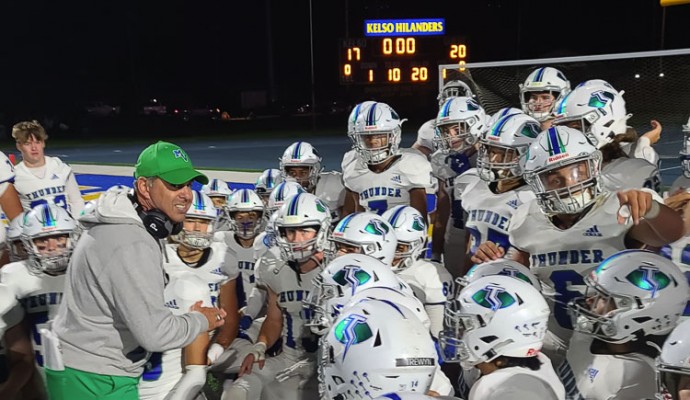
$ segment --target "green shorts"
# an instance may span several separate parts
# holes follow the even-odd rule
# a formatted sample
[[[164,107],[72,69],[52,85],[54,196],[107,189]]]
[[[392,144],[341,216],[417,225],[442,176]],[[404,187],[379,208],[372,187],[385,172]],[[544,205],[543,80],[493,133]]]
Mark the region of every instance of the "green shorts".
[[[138,388],[139,378],[123,376],[118,376],[104,375],[82,371],[66,367],[64,371],[55,371],[45,368],[48,392],[50,400],[72,400],[76,399],[85,400],[97,399],[110,400],[120,399],[123,400],[138,400]]]

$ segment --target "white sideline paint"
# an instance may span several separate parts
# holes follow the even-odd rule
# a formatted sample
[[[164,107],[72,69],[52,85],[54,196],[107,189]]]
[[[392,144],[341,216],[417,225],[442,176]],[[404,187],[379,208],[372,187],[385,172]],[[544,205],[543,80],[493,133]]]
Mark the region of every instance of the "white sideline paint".
[[[120,176],[133,176],[134,166],[119,166],[99,165],[77,164],[70,164],[74,172],[80,174],[94,174]],[[200,169],[199,171],[207,175],[210,179],[217,178],[228,182],[245,183],[254,184],[260,175],[260,172],[246,172],[219,170],[208,170]]]

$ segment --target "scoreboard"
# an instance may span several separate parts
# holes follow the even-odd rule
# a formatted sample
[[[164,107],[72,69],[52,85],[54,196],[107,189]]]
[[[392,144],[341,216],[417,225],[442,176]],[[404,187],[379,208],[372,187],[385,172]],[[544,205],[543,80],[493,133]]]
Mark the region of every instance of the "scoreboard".
[[[460,70],[465,65],[468,53],[468,45],[463,37],[449,37],[445,35],[445,19],[406,19],[404,20],[366,20],[364,27],[364,37],[358,38],[341,39],[339,52],[339,74],[341,85],[364,85],[427,84],[438,85],[438,64],[458,63]]]

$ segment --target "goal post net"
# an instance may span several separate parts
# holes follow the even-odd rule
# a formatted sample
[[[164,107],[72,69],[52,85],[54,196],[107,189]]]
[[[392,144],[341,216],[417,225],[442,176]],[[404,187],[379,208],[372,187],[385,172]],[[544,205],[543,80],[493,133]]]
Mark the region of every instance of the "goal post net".
[[[460,80],[469,85],[488,114],[492,114],[501,108],[510,106],[520,108],[519,86],[534,69],[543,66],[551,66],[563,72],[573,88],[582,82],[591,79],[604,79],[616,89],[624,92],[627,111],[633,115],[628,122],[640,135],[652,128],[649,122],[653,119],[659,121],[663,127],[661,140],[655,146],[661,160],[662,177],[665,185],[669,185],[681,173],[678,158],[682,137],[682,125],[687,124],[690,113],[690,49],[554,58],[459,64],[439,64],[439,91],[447,81]]]

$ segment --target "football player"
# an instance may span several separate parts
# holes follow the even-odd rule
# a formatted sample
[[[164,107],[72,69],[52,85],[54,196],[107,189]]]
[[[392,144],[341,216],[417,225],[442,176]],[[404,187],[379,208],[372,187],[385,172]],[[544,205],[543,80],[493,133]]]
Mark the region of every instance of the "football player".
[[[230,222],[226,212],[225,207],[229,199],[232,194],[232,190],[228,186],[226,182],[217,178],[212,178],[208,184],[201,187],[201,192],[207,195],[212,201],[218,212],[218,218],[214,230],[217,232],[228,231],[230,228]]]
[[[310,143],[300,141],[292,144],[286,148],[280,160],[280,168],[284,180],[290,178],[301,184],[305,191],[314,194],[323,200],[328,206],[333,213],[332,220],[333,223],[337,222],[340,218],[345,198],[345,189],[343,182],[342,173],[337,171],[323,171],[322,162],[322,158],[318,152]]]
[[[271,168],[263,171],[257,179],[255,186],[255,192],[260,196],[266,206],[270,194],[277,185],[283,181],[283,177],[280,170]]]
[[[22,155],[22,161],[15,166],[15,177],[14,184],[20,198],[23,209],[28,211],[36,205],[50,201],[66,209],[73,215],[78,216],[84,206],[84,202],[73,172],[70,166],[64,163],[58,157],[50,157],[44,155],[45,143],[48,137],[43,127],[36,121],[23,121],[14,125],[12,129],[12,136],[16,141],[16,146]]]
[[[626,250],[615,254],[604,260],[584,278],[587,288],[584,295],[569,301],[568,309],[572,316],[575,332],[571,338],[566,360],[559,368],[559,374],[568,391],[568,398],[605,399],[653,399],[657,391],[655,359],[659,354],[659,349],[668,335],[675,327],[686,305],[690,288],[682,272],[673,263],[657,254],[642,250]]]
[[[432,240],[432,259],[439,261],[443,258],[448,269],[456,276],[462,275],[463,269],[463,258],[464,252],[457,253],[465,248],[466,236],[464,230],[464,216],[460,201],[452,189],[455,183],[456,178],[470,169],[475,163],[476,148],[475,144],[487,128],[486,122],[487,116],[482,107],[471,97],[450,97],[440,107],[435,123],[437,132],[434,139],[437,150],[430,156],[432,173],[438,180],[437,196],[438,200],[438,211],[431,236]]]
[[[319,364],[320,388],[322,398],[335,399],[342,398],[365,399],[396,391],[410,391],[425,394],[429,392],[433,381],[438,375],[438,355],[433,341],[427,329],[413,312],[404,306],[383,300],[369,299],[358,302],[343,310],[325,336],[321,359]]]
[[[389,105],[377,102],[360,111],[355,122],[353,131],[348,133],[354,147],[344,155],[342,163],[343,178],[347,193],[342,213],[347,215],[360,210],[372,211],[380,215],[390,207],[401,204],[414,206],[427,218],[427,205],[426,188],[432,185],[430,164],[424,155],[413,149],[399,149],[401,137],[401,125],[403,121]]]
[[[605,81],[597,79],[581,83],[558,103],[554,109],[554,125],[565,125],[583,132],[588,139],[602,154],[602,185],[611,191],[627,189],[649,188],[659,192],[661,180],[657,166],[642,158],[630,158],[621,148],[619,140],[626,135],[627,129],[626,121],[630,118],[631,114],[627,114],[625,101],[622,94]]]
[[[329,237],[330,246],[329,262],[338,257],[350,253],[365,254],[375,258],[390,266],[393,260],[397,243],[395,233],[389,223],[381,216],[371,212],[361,212],[347,215],[334,227]]]
[[[690,399],[690,368],[687,362],[690,352],[690,321],[686,320],[678,324],[665,341],[660,354],[656,360],[656,368],[659,374],[657,394],[657,399],[669,399],[686,400]]]
[[[519,85],[520,99],[523,112],[531,116],[541,123],[541,130],[551,127],[553,117],[552,112],[556,103],[570,92],[571,88],[570,83],[561,71],[552,67],[539,67],[530,73],[525,80],[524,83]]]
[[[390,223],[397,239],[397,246],[392,263],[393,271],[411,287],[416,297],[421,300],[430,319],[432,336],[437,338],[439,333],[443,328],[443,308],[447,300],[453,293],[453,278],[441,263],[426,260],[421,258],[427,238],[426,224],[421,215],[417,210],[409,206],[400,205],[388,210],[382,216]]]
[[[512,217],[509,232],[508,258],[514,259],[531,268],[554,295],[553,309],[549,323],[549,333],[544,348],[557,365],[566,352],[568,340],[572,333],[572,325],[566,309],[567,301],[582,294],[585,273],[609,256],[621,250],[645,246],[660,247],[679,238],[683,233],[682,222],[675,211],[660,203],[660,197],[650,189],[631,190],[612,192],[602,189],[600,179],[601,155],[580,131],[562,126],[557,126],[541,132],[520,162],[524,178],[536,194],[536,200],[521,205]],[[490,241],[480,244],[471,261],[478,263],[502,257],[507,250]]]
[[[323,268],[322,264],[330,222],[330,211],[322,200],[310,193],[299,193],[286,201],[276,213],[275,226],[277,230],[276,242],[281,252],[281,258],[272,257],[269,251],[257,261],[257,269],[261,263],[267,263],[267,271],[261,282],[266,286],[268,294],[266,316],[256,341],[240,366],[238,379],[229,387],[224,388],[223,398],[237,400],[250,399],[257,400],[263,396],[285,399],[314,398],[316,394],[304,393],[315,369],[317,340],[305,325],[303,302],[313,287],[312,280]],[[282,339],[282,351],[278,356],[266,358],[266,352],[278,339]],[[280,382],[274,382],[280,374]]]
[[[4,284],[0,283],[0,367],[6,375],[4,381],[0,381],[0,398],[13,399],[17,394],[21,399],[22,394],[28,398],[33,396],[27,393],[19,393],[32,390],[31,376],[36,376],[35,372],[34,356],[27,324],[22,322],[24,318],[24,310],[12,289]]]
[[[518,161],[538,135],[540,126],[539,122],[524,113],[508,115],[499,119],[480,139],[476,171],[471,170],[455,179],[454,196],[461,204],[466,216],[465,227],[467,234],[466,259],[463,265],[467,268],[472,265],[470,258],[480,244],[487,241],[498,243],[504,248],[509,248],[508,230],[512,216],[520,205],[534,200],[533,192],[523,179],[519,169]],[[467,271],[463,268],[462,275]]]
[[[55,317],[62,299],[64,288],[65,274],[73,248],[80,235],[76,223],[66,210],[52,203],[38,204],[25,215],[21,238],[28,255],[27,259],[5,265],[0,271],[0,281],[14,292],[16,297],[24,307],[25,317],[30,328],[32,346],[23,346],[24,350],[29,351],[28,355],[34,357],[35,364],[43,376],[44,358],[45,354],[39,329],[47,327],[49,321]],[[12,336],[15,329],[24,330],[20,323],[5,334]],[[45,387],[45,383],[41,381],[41,388]],[[29,335],[29,331],[25,331],[24,335]]]
[[[482,277],[473,281],[460,291],[455,299],[448,302],[445,309],[446,325],[439,339],[442,357],[448,362],[458,362],[465,368],[475,368],[481,371],[481,377],[472,385],[468,400],[525,399],[529,398],[561,400],[565,399],[565,390],[558,378],[548,357],[540,353],[547,328],[549,307],[539,291],[524,281],[508,276],[495,275]]]

